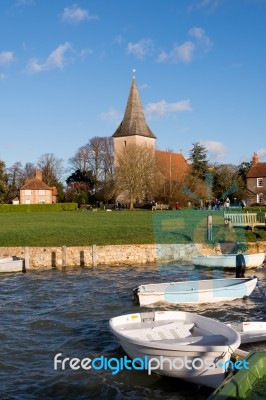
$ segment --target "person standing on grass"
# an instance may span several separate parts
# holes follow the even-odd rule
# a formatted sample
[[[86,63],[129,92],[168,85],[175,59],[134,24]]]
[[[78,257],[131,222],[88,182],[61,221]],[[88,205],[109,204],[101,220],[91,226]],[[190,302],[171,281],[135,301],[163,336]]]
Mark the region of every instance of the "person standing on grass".
[[[230,201],[229,197],[227,197],[225,203],[226,208],[228,209],[230,206]]]
[[[241,204],[242,210],[244,210],[246,206],[246,204],[245,200],[241,200]]]

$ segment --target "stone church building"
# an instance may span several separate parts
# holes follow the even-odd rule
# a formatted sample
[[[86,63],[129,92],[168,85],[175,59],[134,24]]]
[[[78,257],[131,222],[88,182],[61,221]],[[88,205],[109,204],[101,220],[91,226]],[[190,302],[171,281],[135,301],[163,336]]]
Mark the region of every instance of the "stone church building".
[[[112,136],[114,139],[114,152],[115,164],[117,156],[122,149],[122,148],[131,144],[143,146],[148,146],[154,149],[157,165],[165,179],[181,180],[182,178],[189,168],[188,164],[181,153],[177,153],[158,150],[156,147],[156,136],[149,127],[146,121],[138,90],[135,78],[133,78],[129,94],[123,119],[122,121]]]

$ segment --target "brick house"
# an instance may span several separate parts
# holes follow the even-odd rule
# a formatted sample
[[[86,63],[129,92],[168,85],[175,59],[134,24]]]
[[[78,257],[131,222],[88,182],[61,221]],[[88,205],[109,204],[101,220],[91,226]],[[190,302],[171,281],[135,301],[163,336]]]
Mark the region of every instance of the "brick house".
[[[247,175],[247,196],[249,204],[257,204],[266,205],[266,162],[259,162],[258,156],[255,152],[252,159],[252,164],[250,169]]]
[[[57,191],[56,187],[51,187],[44,183],[42,179],[42,173],[40,170],[36,170],[35,178],[27,180],[24,185],[20,189],[20,204],[49,204],[57,202]]]

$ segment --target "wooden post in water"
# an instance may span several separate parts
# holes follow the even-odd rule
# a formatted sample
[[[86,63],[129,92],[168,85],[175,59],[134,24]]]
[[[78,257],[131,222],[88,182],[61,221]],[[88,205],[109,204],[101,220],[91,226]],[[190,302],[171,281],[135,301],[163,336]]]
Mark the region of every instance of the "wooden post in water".
[[[29,253],[29,247],[25,247],[24,250],[24,266],[25,270],[29,269],[29,262],[30,258]]]
[[[62,246],[62,268],[66,268],[67,252],[67,248],[66,246]]]
[[[92,247],[92,266],[94,269],[97,265],[97,246],[94,244]]]
[[[211,242],[212,238],[212,216],[210,215],[208,216],[207,217],[207,240],[210,240]]]

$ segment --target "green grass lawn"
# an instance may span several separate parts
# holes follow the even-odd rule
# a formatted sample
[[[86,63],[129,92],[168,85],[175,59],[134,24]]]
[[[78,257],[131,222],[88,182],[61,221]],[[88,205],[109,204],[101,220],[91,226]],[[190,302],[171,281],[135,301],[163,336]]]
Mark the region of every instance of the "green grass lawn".
[[[216,211],[201,211],[191,210],[169,211],[137,211],[107,212],[98,210],[98,212],[84,212],[80,211],[64,212],[42,212],[20,213],[0,213],[0,247],[23,246],[88,246],[94,244],[98,245],[123,244],[179,243],[203,243],[207,241],[206,233],[207,219],[208,214],[213,216],[213,242],[233,241],[238,242],[260,240],[266,240],[266,230],[257,230],[253,233],[241,228],[229,229],[223,225],[223,213]]]

